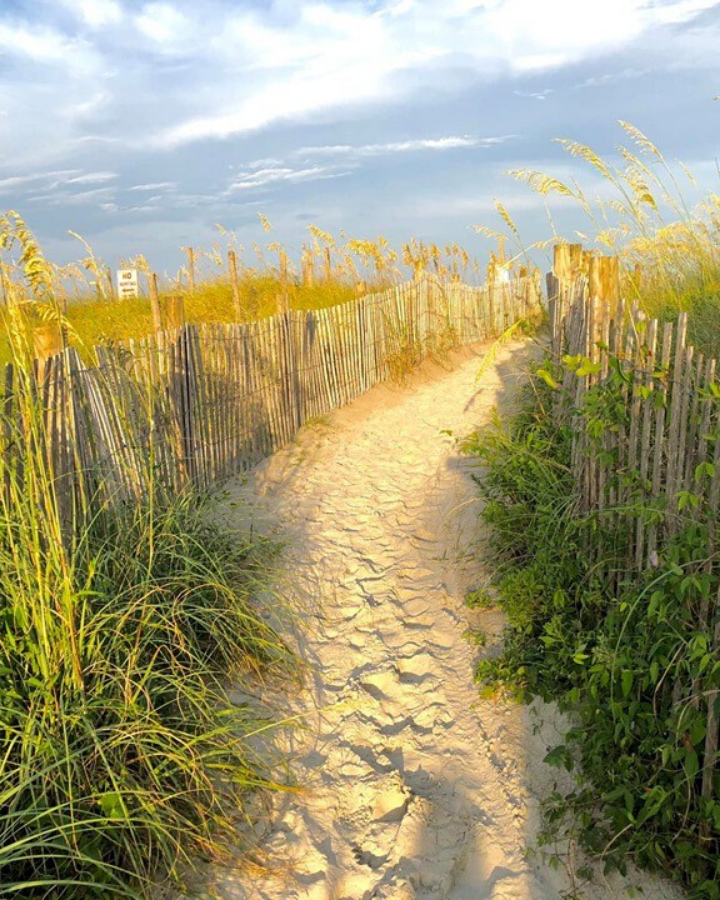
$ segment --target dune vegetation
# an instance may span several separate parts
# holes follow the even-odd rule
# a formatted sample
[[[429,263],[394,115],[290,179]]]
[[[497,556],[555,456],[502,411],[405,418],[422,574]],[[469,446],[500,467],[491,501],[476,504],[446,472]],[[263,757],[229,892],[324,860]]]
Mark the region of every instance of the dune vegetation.
[[[588,226],[571,234],[559,232],[547,201],[546,208],[551,241],[579,240],[598,252],[620,256],[624,297],[637,302],[648,317],[670,322],[682,311],[689,312],[689,337],[699,351],[720,356],[720,194],[702,188],[689,168],[677,160],[668,160],[653,142],[630,123],[619,122],[630,146],[619,145],[613,161],[604,159],[591,148],[576,141],[562,139],[558,141],[570,156],[587,163],[590,184],[585,186],[578,180],[562,181],[543,171],[525,169],[511,170],[507,175],[527,185],[546,200],[556,194],[581,213]],[[496,204],[507,228],[506,235],[480,225],[477,230],[484,234],[508,239],[520,252],[524,249],[520,230],[502,204]]]
[[[225,532],[208,511],[208,500],[191,491],[171,496],[154,474],[153,459],[147,459],[147,490],[139,501],[107,503],[76,488],[58,491],[59,479],[46,453],[46,409],[32,385],[30,323],[63,320],[60,300],[53,290],[53,273],[30,234],[16,218],[5,235],[7,249],[18,243],[26,298],[14,297],[5,309],[8,353],[14,364],[12,412],[3,407],[0,464],[0,849],[0,896],[46,899],[145,896],[158,878],[176,878],[199,860],[221,856],[252,791],[277,788],[279,777],[250,752],[249,737],[269,725],[268,718],[229,700],[228,684],[290,673],[291,655],[271,625],[259,598],[276,548],[257,535]]]
[[[626,870],[629,860],[680,881],[694,900],[716,900],[720,895],[720,774],[718,744],[720,704],[720,566],[708,538],[719,527],[717,507],[689,488],[662,499],[652,495],[642,463],[623,456],[611,477],[622,499],[601,510],[584,510],[572,452],[577,431],[584,433],[588,454],[608,459],[630,432],[630,407],[652,395],[661,418],[671,394],[657,387],[672,382],[672,371],[656,360],[645,380],[632,372],[632,359],[597,345],[609,375],[586,389],[578,406],[575,393],[563,394],[564,372],[579,372],[584,360],[547,356],[528,386],[520,411],[469,437],[464,447],[483,466],[478,481],[490,534],[496,576],[490,594],[478,589],[469,599],[477,607],[500,600],[508,619],[503,654],[478,666],[477,679],[485,691],[507,690],[519,697],[557,700],[573,725],[546,761],[575,775],[574,789],[546,797],[546,839],[548,846],[562,833],[610,870]],[[545,197],[555,192],[579,203],[595,230],[579,237],[621,257],[624,295],[649,317],[672,322],[682,310],[688,313],[689,342],[709,357],[720,352],[720,197],[713,193],[686,202],[677,171],[695,191],[695,179],[683,167],[668,163],[658,149],[632,126],[622,125],[633,141],[633,149],[620,148],[621,168],[604,161],[586,146],[564,141],[566,149],[602,176],[606,194],[593,202],[577,183],[565,184],[539,172],[513,173]],[[674,524],[645,565],[628,572],[628,537],[641,528],[661,528],[668,514]],[[701,387],[705,408],[713,408],[711,429],[699,435],[704,451],[717,445],[717,382]],[[701,416],[687,398],[673,400],[672,417],[689,416],[688,435],[697,435]],[[713,462],[699,463],[692,484],[719,477]],[[560,422],[555,414],[558,403],[569,403],[573,416]],[[635,326],[641,342],[646,322]]]
[[[456,244],[441,247],[412,238],[397,252],[383,236],[370,240],[351,239],[343,233],[337,238],[313,225],[309,226],[310,242],[294,253],[273,239],[263,247],[255,243],[248,256],[233,234],[218,226],[220,238],[209,250],[185,248],[187,262],[175,275],[156,275],[143,255],[122,261],[121,266],[139,270],[141,297],[118,300],[114,274],[81,237],[86,256],[74,263],[61,267],[47,260],[28,225],[13,211],[0,218],[0,283],[5,317],[10,306],[24,311],[29,327],[48,321],[62,322],[67,342],[78,347],[89,360],[94,345],[139,339],[156,329],[152,306],[154,291],[161,311],[168,296],[182,296],[186,321],[193,324],[250,321],[290,309],[321,309],[347,302],[359,294],[380,291],[423,272],[479,284],[485,279],[478,262]],[[0,341],[0,362],[11,360],[8,341]],[[264,232],[272,232],[272,225],[260,215]]]

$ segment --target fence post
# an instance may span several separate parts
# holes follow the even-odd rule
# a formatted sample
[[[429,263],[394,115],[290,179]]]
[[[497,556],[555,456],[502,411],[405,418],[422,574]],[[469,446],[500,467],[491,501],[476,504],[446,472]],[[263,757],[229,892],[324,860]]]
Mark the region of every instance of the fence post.
[[[589,259],[588,278],[589,301],[595,310],[596,331],[590,336],[592,344],[599,339],[605,321],[617,319],[620,305],[619,264],[618,258],[613,256],[594,256]]]
[[[195,269],[195,257],[194,248],[188,247],[186,250],[188,258],[188,273],[189,289],[192,296],[194,296],[196,288]]]
[[[554,247],[554,251],[552,272],[547,275],[548,312],[551,325],[551,333],[553,344],[553,348],[556,352],[560,351],[562,324],[564,318],[568,312],[566,300],[568,292],[582,273],[584,256],[582,244],[557,243]]]
[[[559,243],[554,245],[554,252],[553,273],[557,279],[566,279],[573,282],[581,273],[583,256],[583,248],[582,244]]]
[[[150,273],[149,278],[149,286],[154,332],[163,331],[163,325],[162,312],[159,299],[159,295],[157,277],[156,273]]]
[[[285,313],[289,311],[290,306],[289,302],[288,281],[288,258],[285,251],[281,250],[279,254],[279,263],[281,286],[281,311]]]
[[[304,244],[301,259],[301,274],[303,285],[312,286],[314,282],[314,259],[311,251]]]
[[[64,344],[62,330],[58,323],[54,322],[47,322],[35,326],[33,334],[35,357],[42,362],[61,353],[64,348]]]
[[[234,309],[236,317],[239,322],[242,318],[242,313],[239,286],[236,253],[230,248],[228,251],[228,262],[230,273]]]
[[[182,295],[171,295],[166,298],[165,303],[165,315],[167,330],[173,331],[182,329],[185,324],[185,320],[184,299]]]

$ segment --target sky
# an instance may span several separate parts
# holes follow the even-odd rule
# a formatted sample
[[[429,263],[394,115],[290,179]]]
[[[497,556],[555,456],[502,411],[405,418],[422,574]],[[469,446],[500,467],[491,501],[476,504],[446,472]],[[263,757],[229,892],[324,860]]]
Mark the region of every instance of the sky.
[[[516,168],[541,169],[562,178],[581,176],[584,168],[552,139],[574,138],[611,157],[624,137],[617,120],[629,121],[651,137],[669,158],[680,158],[709,190],[716,189],[716,151],[720,109],[720,0],[201,0],[0,0],[0,210],[16,209],[38,235],[49,257],[60,264],[85,254],[70,230],[80,233],[112,267],[141,252],[157,271],[172,271],[183,263],[182,246],[211,247],[220,226],[236,233],[241,244],[267,241],[257,214],[269,217],[275,238],[296,251],[308,237],[307,224],[361,239],[383,234],[396,246],[411,236],[441,244],[457,241],[485,259],[491,245],[471,229],[474,224],[502,225],[492,205],[499,198],[515,218],[527,243],[551,235],[539,198],[505,173]],[[552,207],[559,229],[568,236],[584,223],[559,198]]]

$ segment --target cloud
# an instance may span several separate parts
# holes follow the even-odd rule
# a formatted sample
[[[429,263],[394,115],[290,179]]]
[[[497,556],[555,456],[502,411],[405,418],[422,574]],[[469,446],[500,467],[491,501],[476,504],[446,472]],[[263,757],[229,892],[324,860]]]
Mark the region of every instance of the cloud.
[[[639,69],[630,67],[626,67],[618,71],[605,73],[601,75],[590,77],[579,83],[574,86],[577,89],[593,88],[602,87],[629,79],[638,78],[650,73],[652,70],[648,68]]]
[[[488,147],[501,144],[513,137],[509,135],[496,137],[482,138],[467,136],[451,136],[433,139],[418,139],[387,143],[356,145],[340,145],[314,146],[304,147],[294,152],[293,156],[334,155],[357,156],[378,156],[397,153],[415,152],[431,150],[438,151],[484,147]]]
[[[388,155],[426,151],[443,151],[493,146],[505,142],[510,136],[480,138],[471,136],[448,136],[439,138],[429,138],[373,144],[305,146],[293,151],[284,159],[275,157],[258,159],[245,164],[232,179],[226,192],[232,193],[276,184],[280,182],[299,182],[341,177],[351,174],[360,164],[364,158],[380,157]],[[297,166],[293,160],[302,160],[306,162],[314,157],[342,159],[342,164],[314,165]]]
[[[528,92],[517,90],[512,91],[514,94],[522,98],[533,99],[540,101],[544,101],[549,95],[553,93],[553,89],[545,89],[539,92]]]
[[[87,184],[102,183],[119,178],[118,177],[117,173],[109,172],[94,172],[80,175],[70,178],[66,181],[66,184]]]
[[[66,191],[50,192],[43,194],[34,195],[28,199],[34,202],[39,202],[55,206],[74,206],[98,203],[101,200],[106,201],[113,200],[115,193],[115,188],[99,188],[97,189],[75,193]]]
[[[194,34],[193,23],[179,10],[170,3],[164,2],[152,2],[143,6],[141,12],[135,19],[135,25],[141,33],[159,45],[175,45],[183,42]]]
[[[25,188],[48,190],[67,183],[72,179],[82,177],[82,170],[76,169],[58,170],[60,171],[42,172],[24,175],[7,177],[0,180],[0,193],[16,192]]]
[[[148,5],[164,42],[180,42],[188,30],[207,46],[213,64],[228,80],[223,91],[214,97],[206,96],[205,110],[159,130],[150,139],[151,147],[168,147],[255,131],[278,121],[304,119],[330,109],[345,109],[350,104],[397,101],[409,92],[396,78],[403,72],[412,76],[407,83],[418,88],[436,83],[443,70],[460,65],[484,78],[543,73],[619,50],[656,28],[687,23],[704,11],[718,6],[717,0],[606,0],[601,4],[553,0],[540,4],[535,0],[447,0],[441,4],[431,0],[361,6],[353,3],[341,6],[309,0],[286,9],[283,17],[257,11],[231,12],[219,16],[218,27],[207,25],[213,11],[191,21],[166,3]],[[545,99],[550,90],[526,93],[534,99]]]
[[[533,153],[532,139],[582,126],[590,143],[619,113],[614,92],[594,92],[592,110],[571,87],[577,83],[588,89],[647,72],[673,73],[695,98],[694,115],[717,68],[717,43],[720,38],[720,0],[579,0],[289,0],[203,0],[13,0],[0,4],[0,122],[0,194],[13,207],[29,196],[52,197],[46,221],[57,223],[64,202],[87,234],[106,212],[120,218],[131,206],[160,207],[194,232],[223,209],[235,216],[242,205],[263,196],[281,208],[284,188],[293,202],[318,202],[332,192],[311,189],[326,179],[346,177],[337,210],[324,198],[328,219],[382,220],[380,208],[401,197],[422,197],[434,183],[450,193],[457,184],[483,184],[493,161],[507,150],[479,152],[512,140],[512,131],[524,135],[517,154]],[[622,115],[635,115],[645,131],[666,127],[648,98],[654,81],[639,79],[623,100]],[[696,141],[696,129],[686,128],[677,140]]]
[[[67,36],[60,31],[49,27],[35,24],[18,22],[4,22],[0,16],[0,51],[8,57],[28,60],[41,65],[58,65],[69,69],[88,68],[93,56],[88,46],[80,40]]]
[[[25,103],[0,103],[7,114],[4,140],[18,147],[28,146],[28,136],[38,130],[32,153],[34,158],[61,156],[82,143],[114,142],[129,150],[167,150],[199,142],[251,134],[283,122],[329,121],[355,107],[395,104],[421,97],[428,88],[438,93],[461,69],[467,78],[491,80],[542,74],[633,46],[646,53],[642,38],[663,28],[691,25],[704,11],[720,6],[719,0],[606,0],[601,4],[563,0],[436,0],[302,0],[243,5],[227,0],[207,0],[202,4],[171,0],[42,0],[43,18],[22,13],[31,3],[0,7],[0,52],[10,60],[10,74],[0,75],[0,101],[4,82],[23,92]],[[715,59],[714,42],[707,36],[684,35],[689,46],[700,42],[702,60]],[[517,94],[542,101],[550,91],[530,88]],[[697,55],[677,49],[683,60],[699,64]],[[66,73],[53,82],[48,70],[54,67]]]
[[[120,23],[123,18],[123,11],[120,3],[115,0],[61,0],[62,5],[69,9],[84,24],[91,28],[101,28]]]
[[[317,166],[295,169],[288,166],[273,166],[266,168],[261,168],[238,174],[228,187],[226,193],[248,190],[284,182],[295,183],[303,181],[322,180],[330,178],[339,178],[349,174],[348,170],[342,171],[336,166]]]
[[[138,191],[145,191],[149,192],[156,191],[168,191],[177,188],[177,182],[156,182],[154,183],[149,183],[134,185],[128,188],[128,190],[137,192]]]

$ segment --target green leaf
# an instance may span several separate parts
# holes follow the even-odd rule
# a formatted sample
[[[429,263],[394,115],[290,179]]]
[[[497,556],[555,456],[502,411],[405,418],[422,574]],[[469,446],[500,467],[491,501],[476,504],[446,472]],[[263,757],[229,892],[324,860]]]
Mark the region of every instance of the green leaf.
[[[631,691],[634,679],[633,672],[629,670],[623,670],[621,677],[621,686],[623,695],[626,699]]]
[[[543,368],[539,368],[536,372],[536,375],[542,379],[547,385],[553,389],[560,387],[558,383],[553,377],[549,371]]]
[[[706,731],[705,723],[699,721],[694,723],[690,730],[690,740],[693,746],[698,746],[705,739]]]
[[[582,363],[582,365],[577,369],[576,374],[579,378],[581,378],[591,374],[595,374],[600,372],[602,367],[600,363],[593,363],[588,359]]]
[[[126,814],[125,806],[121,794],[117,792],[106,792],[98,798],[99,804],[106,816],[111,819],[122,819]]]
[[[574,764],[571,753],[565,745],[559,745],[554,748],[544,757],[544,762],[549,765],[556,768],[564,768],[568,771],[572,771]]]
[[[703,475],[707,475],[710,479],[715,477],[715,467],[712,463],[705,461],[707,462],[702,462],[695,468],[695,481],[700,481]]]

